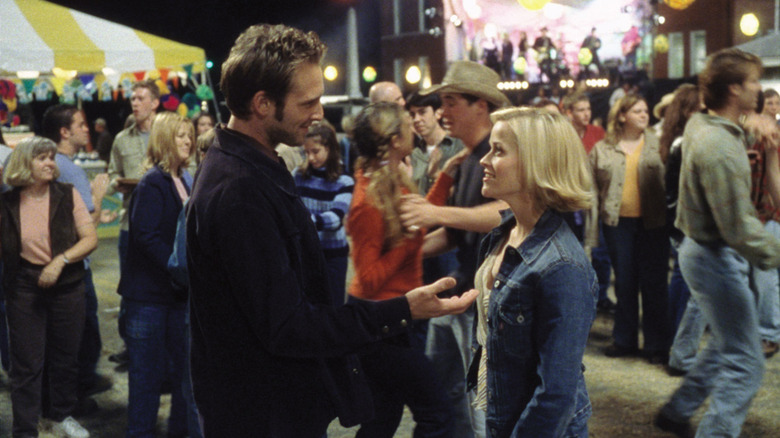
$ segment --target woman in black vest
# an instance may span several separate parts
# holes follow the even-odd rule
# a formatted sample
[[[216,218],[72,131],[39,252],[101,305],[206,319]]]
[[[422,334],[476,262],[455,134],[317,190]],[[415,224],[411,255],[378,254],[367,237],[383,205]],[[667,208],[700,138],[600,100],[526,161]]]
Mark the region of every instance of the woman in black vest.
[[[84,266],[82,260],[97,247],[96,231],[83,200],[71,185],[56,182],[59,172],[55,163],[56,145],[50,140],[38,136],[21,141],[10,156],[2,178],[14,189],[3,194],[0,206],[0,239],[4,268],[2,281],[6,296],[7,313],[10,338],[11,368],[10,374],[14,437],[37,437],[38,418],[41,412],[42,378],[45,358],[49,379],[50,416],[56,433],[73,437],[88,437],[89,433],[70,416],[77,404],[78,353],[85,316]]]

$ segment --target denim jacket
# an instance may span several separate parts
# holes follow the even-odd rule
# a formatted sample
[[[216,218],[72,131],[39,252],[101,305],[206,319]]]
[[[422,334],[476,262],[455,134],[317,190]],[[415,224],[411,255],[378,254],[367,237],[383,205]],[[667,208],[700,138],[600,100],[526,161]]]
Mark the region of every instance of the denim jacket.
[[[591,325],[595,317],[598,286],[595,274],[579,242],[559,213],[548,209],[541,217],[530,234],[518,248],[507,248],[498,273],[494,280],[488,307],[487,433],[487,437],[587,437],[587,421],[591,414],[591,407],[584,381],[582,360]],[[480,264],[503,239],[516,223],[511,211],[504,211],[501,224],[483,239],[479,255]],[[470,384],[474,385],[481,350],[471,364]]]

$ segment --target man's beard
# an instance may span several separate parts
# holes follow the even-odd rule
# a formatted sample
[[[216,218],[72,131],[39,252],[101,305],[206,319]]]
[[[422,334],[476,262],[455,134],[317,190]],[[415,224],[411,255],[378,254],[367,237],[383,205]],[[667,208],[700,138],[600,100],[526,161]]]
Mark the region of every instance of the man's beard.
[[[285,144],[289,146],[301,146],[303,143],[303,139],[298,139],[295,134],[287,131],[279,127],[271,127],[268,132],[268,136],[271,143],[272,148],[281,143]]]

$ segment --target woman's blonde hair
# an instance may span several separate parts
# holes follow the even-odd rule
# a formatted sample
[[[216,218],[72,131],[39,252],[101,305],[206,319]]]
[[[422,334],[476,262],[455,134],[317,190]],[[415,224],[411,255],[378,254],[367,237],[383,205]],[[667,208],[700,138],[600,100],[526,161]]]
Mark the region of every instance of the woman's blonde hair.
[[[186,125],[190,139],[190,158],[195,146],[194,133],[194,128],[191,122],[186,118],[176,113],[170,112],[163,112],[156,115],[152,124],[147,151],[147,158],[145,164],[146,169],[158,166],[163,170],[175,176],[180,176],[182,170],[186,168],[189,162],[189,158],[180,164],[176,170],[172,168],[175,163],[178,163],[179,159],[176,143],[176,136],[181,125]]]
[[[24,187],[29,186],[35,183],[32,173],[32,165],[34,158],[42,154],[51,154],[52,158],[57,154],[57,145],[50,139],[38,136],[35,136],[26,138],[19,142],[10,155],[6,166],[3,172],[3,180],[5,184],[14,187]],[[55,167],[54,175],[54,179],[58,178],[60,174],[58,167]]]
[[[620,120],[620,115],[624,115],[635,105],[641,101],[646,102],[643,97],[637,94],[632,93],[626,95],[621,98],[613,105],[608,114],[607,131],[605,137],[605,142],[615,145],[620,141],[624,133],[625,122]]]
[[[542,109],[532,108],[508,108],[491,113],[491,120],[494,124],[504,122],[514,134],[514,143],[518,150],[519,165],[518,174],[522,189],[527,192],[536,208],[543,210],[549,208],[561,212],[571,212],[590,208],[593,201],[591,172],[582,143],[568,119],[563,115]]]
[[[360,155],[355,166],[362,170],[369,180],[366,197],[381,211],[385,227],[384,249],[388,250],[398,244],[406,237],[412,236],[401,226],[400,215],[400,200],[403,188],[416,192],[417,190],[407,175],[400,171],[391,169],[386,163],[389,158],[391,142],[397,136],[401,136],[402,121],[406,110],[396,103],[378,102],[365,107],[356,117],[354,129],[354,140]]]

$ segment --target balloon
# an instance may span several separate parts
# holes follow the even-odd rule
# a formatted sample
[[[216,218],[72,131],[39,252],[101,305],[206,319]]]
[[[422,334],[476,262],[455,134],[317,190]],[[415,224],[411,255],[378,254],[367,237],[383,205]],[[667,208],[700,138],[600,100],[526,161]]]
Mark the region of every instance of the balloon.
[[[180,102],[179,97],[174,94],[168,94],[161,96],[160,101],[163,108],[169,111],[175,111],[178,109]]]
[[[213,92],[209,86],[205,84],[201,84],[197,89],[196,91],[196,95],[199,99],[204,100],[210,100],[214,98]]]
[[[538,10],[543,8],[550,0],[518,0],[518,3],[527,9],[532,10]]]
[[[691,5],[694,1],[695,0],[664,0],[664,1],[667,5],[673,9],[680,10],[682,10],[686,8]]]
[[[196,109],[200,107],[200,100],[195,94],[191,92],[186,92],[182,98],[182,102],[186,104],[189,109]]]
[[[656,36],[653,43],[654,49],[657,53],[663,54],[668,52],[669,48],[669,44],[668,40],[666,36],[662,34]]]
[[[586,48],[581,48],[580,52],[579,50],[578,58],[580,65],[585,66],[589,65],[592,61],[593,57],[592,53],[589,48],[585,47]]]
[[[6,106],[8,112],[15,112],[17,108],[17,100],[15,96],[12,98],[7,99],[3,98],[2,101]]]
[[[525,71],[527,67],[527,62],[525,58],[521,56],[514,61],[513,66],[514,72],[520,75],[526,74],[525,73]]]

